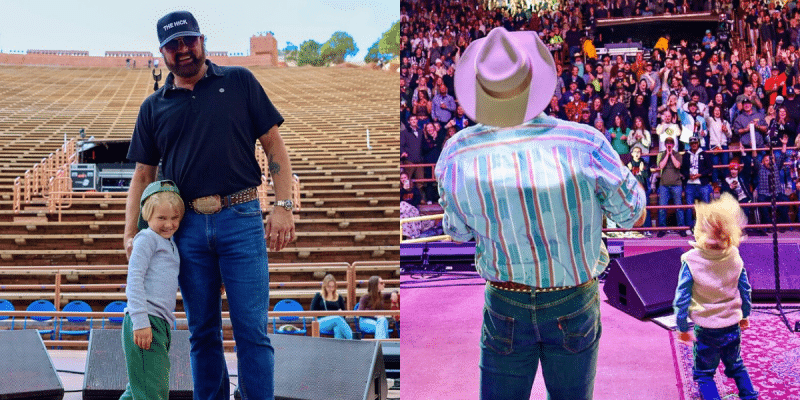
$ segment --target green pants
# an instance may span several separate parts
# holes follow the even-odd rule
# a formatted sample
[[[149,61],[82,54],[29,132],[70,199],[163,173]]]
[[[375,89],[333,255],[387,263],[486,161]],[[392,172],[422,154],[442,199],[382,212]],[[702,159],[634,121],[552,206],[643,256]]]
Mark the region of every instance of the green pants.
[[[169,350],[171,342],[171,328],[168,322],[161,318],[150,315],[149,319],[151,326],[153,338],[149,350],[144,350],[136,345],[133,339],[133,331],[131,317],[126,313],[124,319],[122,333],[122,343],[126,358],[128,381],[127,387],[119,400],[168,400],[169,394],[169,375],[170,369]]]

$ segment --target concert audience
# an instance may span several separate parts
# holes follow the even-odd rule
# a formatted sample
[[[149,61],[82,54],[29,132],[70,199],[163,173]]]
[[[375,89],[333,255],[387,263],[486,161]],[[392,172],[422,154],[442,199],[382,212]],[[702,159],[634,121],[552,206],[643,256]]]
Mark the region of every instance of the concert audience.
[[[691,163],[690,137],[699,137],[699,151],[719,167],[736,161],[737,168],[714,168],[710,176],[703,175],[702,182],[709,179],[711,189],[701,189],[702,199],[717,197],[723,191],[734,191],[737,199],[756,199],[751,193],[765,192],[760,177],[765,151],[751,152],[751,145],[761,148],[769,146],[769,121],[777,124],[773,145],[781,148],[780,138],[786,135],[789,148],[783,159],[790,164],[799,160],[795,150],[800,119],[800,10],[790,2],[786,8],[774,3],[723,0],[704,2],[676,0],[654,1],[618,1],[578,0],[574,2],[541,3],[528,8],[478,0],[401,0],[401,153],[403,165],[431,163],[445,140],[472,124],[452,95],[455,64],[471,41],[484,37],[493,27],[504,26],[508,31],[535,30],[557,60],[558,84],[545,114],[595,127],[603,132],[626,161],[633,157],[626,149],[639,148],[643,162],[656,170],[652,182],[643,184],[659,196],[659,202],[691,203],[690,176],[666,176],[667,188],[659,187],[666,180],[658,162],[668,160],[664,141],[671,137],[677,163],[688,155]],[[677,40],[664,33],[653,50],[648,48],[631,57],[597,53],[606,43],[596,28],[598,20],[610,17],[674,14],[705,10],[713,5],[712,13],[719,14],[719,25],[693,40]],[[797,198],[797,169],[790,165],[778,168],[781,198]],[[429,175],[430,167],[405,167],[412,182]],[[429,201],[436,189],[421,192],[423,204]],[[659,211],[659,227],[665,224],[666,211]],[[744,186],[732,189],[734,180]],[[429,129],[426,124],[438,122]],[[770,105],[775,112],[770,118]],[[657,162],[655,154],[663,154]],[[733,10],[734,3],[742,9]]]

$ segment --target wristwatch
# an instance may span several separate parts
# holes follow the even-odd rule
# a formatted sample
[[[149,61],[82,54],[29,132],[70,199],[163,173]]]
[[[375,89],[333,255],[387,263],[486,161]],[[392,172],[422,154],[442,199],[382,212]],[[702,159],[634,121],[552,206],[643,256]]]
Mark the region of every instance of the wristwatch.
[[[292,211],[294,206],[293,200],[289,199],[287,200],[279,200],[275,202],[275,206],[278,207],[282,207],[288,211]]]

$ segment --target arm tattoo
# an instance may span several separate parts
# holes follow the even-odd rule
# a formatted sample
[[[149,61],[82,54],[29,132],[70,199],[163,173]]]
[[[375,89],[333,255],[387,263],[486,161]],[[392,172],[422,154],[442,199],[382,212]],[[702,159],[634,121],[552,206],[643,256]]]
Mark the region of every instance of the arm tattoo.
[[[270,174],[274,176],[278,174],[279,173],[281,168],[280,164],[274,161],[273,160],[273,155],[269,154],[271,155],[268,155],[268,169]]]

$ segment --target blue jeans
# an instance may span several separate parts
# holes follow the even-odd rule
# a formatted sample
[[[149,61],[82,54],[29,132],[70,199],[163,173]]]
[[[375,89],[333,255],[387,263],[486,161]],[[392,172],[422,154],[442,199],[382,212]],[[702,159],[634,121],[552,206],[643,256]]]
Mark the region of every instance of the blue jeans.
[[[681,197],[682,193],[682,188],[680,185],[672,186],[659,185],[658,189],[659,205],[668,205],[670,197],[675,205],[681,205],[682,201]],[[658,210],[658,226],[662,227],[666,226],[666,218],[667,210],[662,208]],[[684,210],[677,208],[676,213],[677,222],[678,226],[684,226]]]
[[[695,200],[699,199],[708,204],[711,200],[711,195],[714,189],[709,185],[686,184],[685,189],[686,204],[694,205]],[[686,211],[684,222],[691,228],[694,229],[694,220],[693,216],[694,208],[684,210]]]
[[[715,165],[723,165],[728,166],[730,158],[730,153],[725,152],[723,153],[714,153],[712,157],[713,163]],[[728,169],[726,168],[724,169],[714,168],[712,174],[712,180],[718,183],[728,175]],[[728,146],[726,145],[720,147],[724,150],[728,150]]]
[[[540,360],[549,400],[592,400],[599,341],[601,330],[598,285],[596,281],[586,286],[554,292],[534,293],[515,292],[495,288],[487,283],[481,341],[481,400],[513,400],[529,398]]]
[[[269,281],[267,251],[260,206],[258,200],[228,207],[215,214],[203,215],[188,209],[174,238],[181,257],[179,281],[190,332],[192,374],[194,385],[194,400],[228,400],[230,396],[230,383],[223,351],[221,332],[221,283],[225,285],[237,352],[240,391],[244,399],[272,399],[274,390],[274,350],[267,336],[269,297]]]
[[[761,218],[761,224],[772,224],[772,209],[770,205],[765,207],[757,207]],[[789,222],[788,206],[777,206],[776,214],[778,218],[777,223],[785,223]],[[772,199],[771,194],[759,194],[757,197],[757,202],[771,203]],[[776,196],[776,202],[785,202],[791,200],[782,192],[778,192]]]
[[[720,361],[724,364],[725,368],[724,372],[726,376],[734,379],[741,399],[757,399],[757,393],[754,389],[749,375],[740,355],[740,348],[741,332],[738,324],[729,327],[716,329],[705,328],[695,325],[694,331],[697,340],[694,344],[694,356],[693,379],[697,382],[699,390],[704,400],[714,400],[721,399],[713,378]]]
[[[359,328],[362,332],[366,333],[370,333],[374,334],[374,339],[385,339],[389,337],[388,332],[388,319],[385,317],[378,317],[377,319],[366,317],[361,317],[359,320]]]
[[[335,338],[340,339],[352,339],[352,329],[343,317],[339,316],[326,316],[318,319],[320,331],[328,332],[332,332]]]

